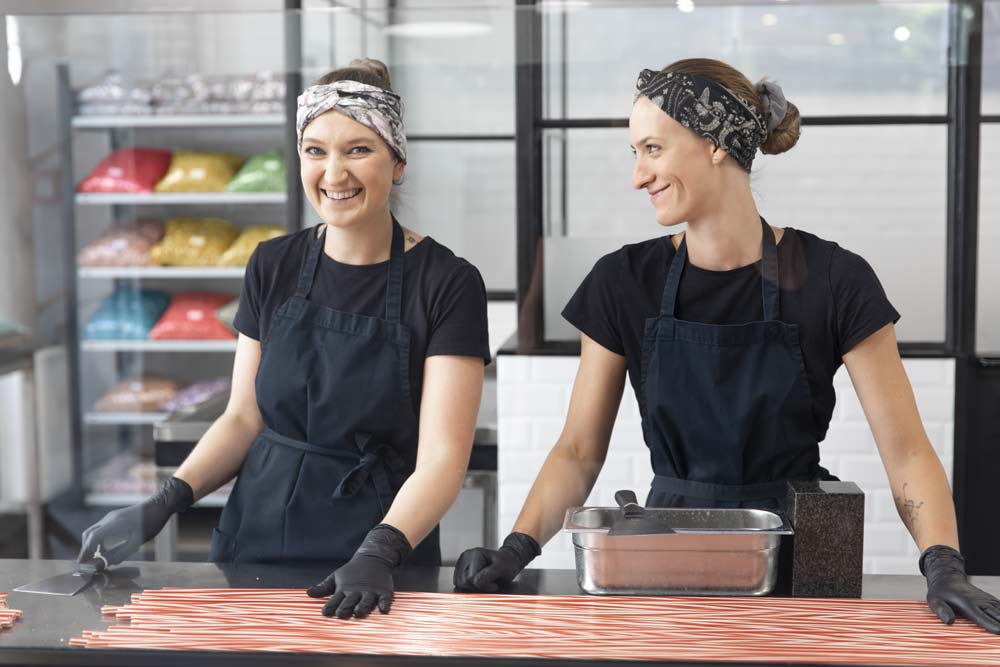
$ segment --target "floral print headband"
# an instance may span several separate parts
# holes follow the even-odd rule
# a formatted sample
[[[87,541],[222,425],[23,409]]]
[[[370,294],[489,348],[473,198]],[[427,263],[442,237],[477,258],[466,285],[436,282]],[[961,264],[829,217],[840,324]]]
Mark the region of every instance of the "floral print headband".
[[[397,94],[381,88],[349,80],[339,80],[329,84],[315,85],[308,88],[298,98],[296,125],[298,145],[300,151],[304,129],[310,122],[323,113],[335,109],[370,129],[381,137],[400,161],[406,163],[406,141],[402,119],[402,100]]]

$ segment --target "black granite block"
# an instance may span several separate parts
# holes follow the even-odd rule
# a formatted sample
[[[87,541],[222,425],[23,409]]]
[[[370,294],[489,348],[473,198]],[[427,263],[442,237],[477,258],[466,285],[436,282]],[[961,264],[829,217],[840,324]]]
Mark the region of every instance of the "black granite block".
[[[864,523],[864,494],[857,485],[851,482],[811,481],[789,482],[786,511],[795,533],[784,555],[787,559],[790,551],[790,567],[782,568],[787,577],[783,592],[794,597],[826,597],[859,598],[861,594]]]

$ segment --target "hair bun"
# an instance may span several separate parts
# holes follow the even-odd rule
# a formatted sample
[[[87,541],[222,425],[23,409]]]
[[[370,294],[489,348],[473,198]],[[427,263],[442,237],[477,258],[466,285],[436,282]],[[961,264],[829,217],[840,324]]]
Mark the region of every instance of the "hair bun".
[[[379,60],[370,58],[355,58],[346,66],[349,68],[354,68],[367,71],[376,76],[384,81],[383,89],[391,90],[391,78],[387,67],[385,63]]]

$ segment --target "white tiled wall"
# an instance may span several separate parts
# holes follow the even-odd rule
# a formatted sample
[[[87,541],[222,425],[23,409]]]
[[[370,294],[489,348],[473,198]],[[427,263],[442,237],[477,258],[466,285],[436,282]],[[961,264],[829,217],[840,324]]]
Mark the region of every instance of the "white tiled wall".
[[[502,355],[498,359],[498,426],[499,540],[510,530],[534,479],[561,430],[579,357],[527,356]],[[826,440],[821,445],[821,462],[842,480],[856,482],[866,493],[864,569],[866,573],[916,574],[919,552],[897,515],[887,480],[872,436],[846,370],[842,367],[836,376],[837,405]],[[612,436],[608,458],[587,505],[614,506],[613,493],[619,488],[632,487],[642,500],[653,476],[641,431],[638,405],[628,383]],[[954,361],[934,359],[908,359],[904,361],[930,441],[941,458],[950,481],[953,467],[953,429]],[[567,536],[559,534],[544,548],[542,556],[532,563],[532,567],[573,568],[572,546]]]

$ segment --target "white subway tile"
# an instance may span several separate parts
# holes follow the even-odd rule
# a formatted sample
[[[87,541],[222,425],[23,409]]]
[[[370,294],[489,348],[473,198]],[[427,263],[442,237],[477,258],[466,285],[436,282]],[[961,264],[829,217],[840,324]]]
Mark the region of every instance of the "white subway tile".
[[[950,361],[934,359],[903,359],[903,365],[914,391],[923,386],[936,387],[945,387],[954,374],[954,366]]]
[[[579,356],[546,356],[533,358],[531,369],[531,379],[534,381],[566,383],[572,386],[579,366]]]
[[[898,556],[906,553],[906,541],[910,539],[909,535],[902,523],[898,521],[894,523],[877,523],[866,525],[864,540],[864,554],[872,556]]]
[[[844,453],[871,453],[876,451],[876,444],[869,425],[865,422],[835,421],[831,423],[825,439],[820,445],[821,452],[824,459],[829,455],[838,455]]]
[[[526,450],[532,447],[532,419],[521,416],[504,416],[498,418],[498,448],[501,453],[511,450]]]
[[[556,443],[561,433],[565,423],[565,416],[555,416],[553,417],[537,417],[532,419],[532,423],[531,438],[532,448],[538,451],[542,457],[546,456]]]
[[[936,387],[924,386],[915,391],[916,402],[923,421],[944,421],[949,422],[953,421],[954,409],[954,389],[946,387]]]
[[[865,570],[869,574],[893,574],[918,575],[920,574],[917,560],[906,556],[876,556],[872,558],[872,567],[871,571]]]
[[[567,392],[564,386],[554,384],[521,384],[515,388],[498,386],[498,416],[557,417],[565,415],[566,399]]]
[[[902,523],[897,511],[893,494],[890,489],[886,488],[874,489],[868,496],[874,508],[874,522],[891,523]]]
[[[881,488],[888,488],[888,479],[881,461],[877,454],[867,456],[855,455],[843,455],[837,467],[839,477],[844,481],[850,481],[856,483],[866,492]]]
[[[497,380],[498,388],[506,384],[525,382],[529,381],[531,373],[531,357],[520,355],[499,355],[496,362],[497,366]]]

